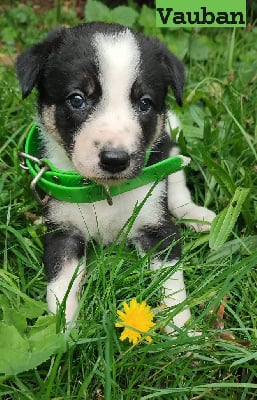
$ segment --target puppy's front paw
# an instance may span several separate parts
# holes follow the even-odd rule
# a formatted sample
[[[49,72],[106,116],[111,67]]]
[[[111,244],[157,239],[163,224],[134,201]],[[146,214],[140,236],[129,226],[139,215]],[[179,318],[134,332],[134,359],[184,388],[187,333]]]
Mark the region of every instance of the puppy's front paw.
[[[198,206],[194,204],[192,204],[192,205],[183,216],[183,220],[184,219],[189,221],[185,221],[186,225],[194,228],[195,231],[200,232],[209,231],[211,227],[212,222],[216,216],[216,214],[212,211],[204,207]]]

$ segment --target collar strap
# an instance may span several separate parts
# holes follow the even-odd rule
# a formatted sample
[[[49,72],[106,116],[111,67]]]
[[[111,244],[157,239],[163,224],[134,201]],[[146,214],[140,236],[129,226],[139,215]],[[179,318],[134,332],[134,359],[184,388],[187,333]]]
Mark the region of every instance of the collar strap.
[[[37,190],[37,186],[45,193],[49,196],[61,201],[73,203],[91,203],[106,199],[111,206],[112,202],[112,197],[151,183],[157,182],[170,174],[182,169],[185,166],[189,164],[190,160],[188,157],[180,156],[171,157],[155,164],[149,166],[145,166],[139,176],[128,180],[116,186],[104,186],[91,181],[74,171],[65,171],[58,169],[47,159],[39,159],[37,156],[40,143],[40,138],[38,134],[38,129],[37,125],[33,125],[29,131],[25,145],[25,152],[18,153],[23,159],[21,166],[25,169],[29,171],[33,179],[31,183],[31,188],[40,202],[44,204],[45,202],[40,199]],[[149,151],[146,157],[146,164],[149,158]]]

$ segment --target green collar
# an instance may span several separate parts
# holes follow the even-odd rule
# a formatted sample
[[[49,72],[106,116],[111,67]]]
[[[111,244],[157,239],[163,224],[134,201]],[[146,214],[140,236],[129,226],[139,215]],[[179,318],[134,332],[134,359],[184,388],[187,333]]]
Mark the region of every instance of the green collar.
[[[106,199],[111,206],[112,202],[112,197],[162,179],[172,173],[180,170],[190,162],[189,158],[181,156],[172,157],[152,165],[144,167],[140,175],[132,179],[125,181],[119,185],[115,186],[103,186],[87,179],[74,171],[65,171],[58,169],[47,159],[38,159],[37,157],[40,141],[38,133],[38,127],[33,125],[28,134],[25,145],[25,152],[18,153],[23,159],[21,166],[29,171],[33,178],[31,183],[31,187],[40,202],[44,204],[46,201],[42,200],[38,195],[37,186],[48,196],[52,197],[58,200],[73,203],[91,203]]]

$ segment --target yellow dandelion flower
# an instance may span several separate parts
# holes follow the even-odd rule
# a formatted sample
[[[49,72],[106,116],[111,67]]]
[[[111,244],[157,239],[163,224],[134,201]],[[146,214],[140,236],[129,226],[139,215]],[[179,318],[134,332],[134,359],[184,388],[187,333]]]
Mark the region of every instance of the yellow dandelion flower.
[[[129,305],[125,302],[122,303],[125,312],[120,311],[116,311],[120,319],[121,320],[114,325],[117,327],[125,328],[124,329],[121,334],[120,339],[122,341],[128,339],[130,343],[137,344],[141,338],[142,334],[146,333],[156,324],[152,321],[154,316],[150,308],[144,300],[142,303],[138,303],[136,299],[132,299],[129,304]],[[149,342],[152,342],[152,338],[149,335],[144,338]]]

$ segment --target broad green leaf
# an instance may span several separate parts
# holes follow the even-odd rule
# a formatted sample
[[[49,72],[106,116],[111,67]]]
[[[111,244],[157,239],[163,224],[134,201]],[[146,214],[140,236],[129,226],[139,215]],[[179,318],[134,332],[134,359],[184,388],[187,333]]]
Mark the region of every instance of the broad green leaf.
[[[29,358],[29,341],[25,340],[14,326],[9,326],[4,323],[0,323],[0,373],[4,374],[13,375],[23,371],[27,369],[27,361]]]
[[[5,43],[9,44],[13,44],[17,39],[17,32],[15,30],[8,26],[7,26],[3,28],[1,33],[2,39]]]
[[[23,298],[23,304],[21,305],[19,310],[21,314],[23,314],[27,318],[31,319],[40,317],[47,309],[47,307],[46,303],[39,301],[34,300],[30,298],[28,302],[26,298]]]
[[[129,7],[125,6],[119,6],[110,11],[111,12],[112,22],[119,23],[130,27],[134,24],[138,14],[136,11]]]
[[[171,30],[167,31],[165,36],[167,43],[169,49],[179,57],[179,59],[183,59],[186,55],[188,51],[189,45],[189,36],[188,32],[179,29],[175,32]]]
[[[47,328],[50,324],[52,326],[56,324],[56,317],[53,315],[47,315],[45,316],[40,316],[37,320],[35,324],[31,327],[31,331],[34,335],[35,332],[40,332]],[[56,327],[55,325],[55,329],[56,331]]]
[[[100,2],[95,0],[88,0],[85,9],[85,14],[86,20],[87,22],[96,21],[100,21],[111,22],[111,11],[107,6]]]
[[[211,249],[216,250],[225,243],[231,233],[234,226],[242,209],[242,207],[249,193],[250,189],[244,188],[237,188],[233,197],[229,205],[218,215],[217,215],[212,224],[210,234],[209,244]]]
[[[155,23],[156,19],[155,10],[151,8],[150,8],[144,4],[142,8],[138,19],[138,23],[145,29],[148,29],[148,27],[155,27]]]
[[[118,6],[113,9],[109,9],[107,6],[100,2],[95,0],[88,0],[85,10],[86,18],[86,22],[95,21],[102,21],[106,22],[119,23],[131,27],[134,23],[138,15],[138,13],[133,9],[129,7],[125,6]]]
[[[22,336],[21,334],[15,326],[10,326],[3,322],[0,325],[0,374],[14,375],[34,368],[46,361],[54,354],[60,350],[65,352],[65,338],[62,333],[56,334],[56,327],[55,318],[47,316],[45,317],[41,317],[39,322],[40,328],[28,328],[27,336]]]
[[[202,127],[194,126],[191,124],[186,124],[184,125],[183,126],[183,131],[185,138],[190,139],[202,139],[203,137],[203,129]]]
[[[51,316],[52,317],[47,316],[45,317],[40,317],[41,329],[32,328],[30,332],[29,341],[32,353],[30,361],[34,362],[37,365],[47,360],[50,356],[56,352],[61,349],[65,350],[64,344],[65,342],[64,335],[60,333],[58,335],[56,332],[56,321],[55,317]]]
[[[191,43],[190,56],[193,60],[202,61],[207,60],[209,56],[211,49],[210,45],[209,45],[207,36],[198,36],[200,37],[194,36]]]
[[[27,327],[27,322],[25,317],[20,312],[15,310],[15,309],[8,307],[3,307],[3,320],[7,325],[12,326],[12,325],[22,334],[24,333]]]

